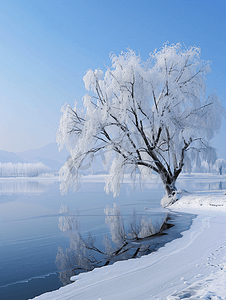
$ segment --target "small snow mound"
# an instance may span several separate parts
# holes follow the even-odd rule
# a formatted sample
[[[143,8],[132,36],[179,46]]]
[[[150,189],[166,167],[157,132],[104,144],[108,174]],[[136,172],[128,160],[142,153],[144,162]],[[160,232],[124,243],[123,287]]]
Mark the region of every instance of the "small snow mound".
[[[168,197],[166,194],[161,200],[161,205],[162,207],[166,207],[170,205],[171,203],[171,197]]]
[[[186,195],[190,193],[185,190],[180,190],[176,191],[174,195],[169,197],[170,196],[165,195],[161,200],[161,206],[165,208],[166,208],[172,205],[178,201],[183,195]]]

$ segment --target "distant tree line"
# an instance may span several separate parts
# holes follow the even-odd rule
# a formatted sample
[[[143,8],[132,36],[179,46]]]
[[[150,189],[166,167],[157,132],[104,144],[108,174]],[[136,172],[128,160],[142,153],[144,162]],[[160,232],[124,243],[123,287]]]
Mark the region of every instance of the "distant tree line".
[[[0,177],[35,177],[50,170],[49,168],[42,163],[41,162],[35,163],[13,163],[9,162],[11,163],[0,163]]]
[[[222,174],[226,173],[226,160],[222,158],[218,158],[215,162],[214,164],[210,164],[206,161],[200,162],[202,163],[198,166],[193,167],[192,172],[199,173],[210,173],[222,175]]]

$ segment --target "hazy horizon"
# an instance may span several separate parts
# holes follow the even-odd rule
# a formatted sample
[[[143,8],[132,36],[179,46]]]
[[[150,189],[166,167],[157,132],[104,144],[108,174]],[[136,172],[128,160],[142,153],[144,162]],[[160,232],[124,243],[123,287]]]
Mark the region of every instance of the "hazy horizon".
[[[180,42],[187,47],[195,45],[201,47],[201,59],[212,61],[212,72],[207,75],[207,94],[215,91],[226,108],[226,71],[226,61],[225,56],[226,42],[225,38],[226,22],[225,12],[226,4],[224,0],[209,1],[152,0],[132,1],[134,0],[114,1],[85,1],[57,0],[41,1],[12,0],[10,1],[1,1],[0,20],[0,35],[1,39],[0,52],[1,71],[0,76],[0,97],[1,101],[0,120],[0,150],[16,153],[32,149],[38,149],[55,141],[55,137],[61,114],[60,110],[66,101],[72,106],[75,100],[82,106],[82,98],[85,93],[83,78],[84,73],[89,69],[99,68],[104,69],[106,65],[110,65],[109,55],[112,51],[117,54],[130,48],[141,54],[142,60],[146,60],[149,53],[162,47],[164,43],[174,44]],[[218,149],[218,156],[226,158],[226,126],[225,121],[221,131],[212,144]]]

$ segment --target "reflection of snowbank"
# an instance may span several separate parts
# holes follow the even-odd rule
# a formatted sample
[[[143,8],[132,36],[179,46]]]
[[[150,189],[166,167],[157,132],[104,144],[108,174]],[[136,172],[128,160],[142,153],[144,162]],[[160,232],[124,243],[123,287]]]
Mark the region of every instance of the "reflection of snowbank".
[[[33,193],[42,193],[46,191],[54,182],[54,181],[58,181],[58,177],[52,177],[48,178],[13,178],[0,178],[0,194],[14,194]]]
[[[50,170],[50,168],[46,167],[43,163],[37,162],[39,163],[14,163],[8,162],[10,163],[0,163],[0,177],[32,177],[37,176],[41,174]]]

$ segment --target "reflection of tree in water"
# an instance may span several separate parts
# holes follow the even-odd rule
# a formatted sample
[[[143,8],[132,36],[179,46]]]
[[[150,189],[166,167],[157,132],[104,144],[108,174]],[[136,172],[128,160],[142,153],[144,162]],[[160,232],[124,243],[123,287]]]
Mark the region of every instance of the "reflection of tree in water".
[[[59,246],[56,258],[56,264],[60,272],[60,279],[64,285],[70,283],[70,277],[86,271],[90,271],[97,267],[105,266],[116,261],[139,257],[156,250],[153,244],[154,238],[164,235],[164,230],[174,225],[167,223],[168,217],[161,223],[157,222],[153,225],[150,218],[149,221],[143,217],[138,217],[135,211],[132,214],[128,225],[126,229],[120,210],[120,207],[114,203],[113,208],[107,207],[105,211],[106,216],[105,221],[110,227],[111,239],[106,235],[103,240],[103,249],[96,247],[94,238],[89,234],[88,238],[84,239],[80,232],[77,216],[69,215],[69,209],[65,206],[62,206],[60,212],[68,215],[59,218],[59,226],[62,231],[66,231],[70,233],[70,248],[67,248],[65,252]]]

